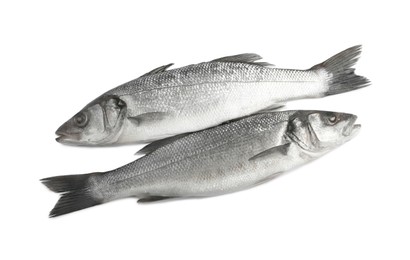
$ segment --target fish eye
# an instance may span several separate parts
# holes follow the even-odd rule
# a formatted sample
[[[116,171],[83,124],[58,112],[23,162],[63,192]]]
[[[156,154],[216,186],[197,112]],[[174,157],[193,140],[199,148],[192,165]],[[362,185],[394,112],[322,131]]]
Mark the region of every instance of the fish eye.
[[[75,124],[80,127],[84,127],[87,123],[88,119],[85,113],[82,112],[82,113],[77,114],[74,118]]]
[[[333,125],[336,123],[337,123],[338,119],[339,118],[335,115],[332,115],[328,117],[328,122]]]

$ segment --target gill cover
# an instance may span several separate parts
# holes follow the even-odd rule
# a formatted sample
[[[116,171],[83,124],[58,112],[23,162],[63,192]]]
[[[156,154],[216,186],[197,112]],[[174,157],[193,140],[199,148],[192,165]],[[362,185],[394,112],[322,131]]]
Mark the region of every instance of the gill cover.
[[[290,121],[288,125],[288,134],[292,140],[293,140],[300,146],[304,149],[313,151],[318,148],[319,141],[310,124],[308,118],[310,114],[299,112],[294,115],[294,116]]]
[[[102,109],[103,119],[104,131],[106,135],[105,138],[100,140],[101,144],[104,143],[116,142],[121,132],[121,131],[127,111],[125,102],[120,99],[116,97],[114,99],[113,97],[99,103]]]
[[[298,144],[302,148],[313,152],[317,152],[337,146],[351,139],[357,132],[361,125],[353,125],[357,118],[355,115],[344,113],[320,111],[300,111],[291,119],[288,125],[288,136]]]

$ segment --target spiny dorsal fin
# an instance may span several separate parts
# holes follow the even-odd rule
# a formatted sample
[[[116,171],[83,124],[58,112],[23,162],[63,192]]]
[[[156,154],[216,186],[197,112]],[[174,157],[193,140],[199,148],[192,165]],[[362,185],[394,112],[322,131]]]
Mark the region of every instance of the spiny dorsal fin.
[[[154,69],[147,73],[141,76],[141,77],[155,74],[164,72],[165,71],[171,66],[173,65],[173,63],[169,63],[171,64],[164,65]]]
[[[265,62],[255,62],[263,58],[259,55],[254,53],[243,53],[245,54],[241,54],[223,57],[216,59],[215,59],[210,62],[229,62],[246,63],[258,65],[263,66],[273,66],[272,64]]]
[[[164,146],[177,140],[191,133],[183,133],[185,134],[181,134],[163,139],[155,141],[145,146],[140,150],[135,154],[149,154],[163,146]]]

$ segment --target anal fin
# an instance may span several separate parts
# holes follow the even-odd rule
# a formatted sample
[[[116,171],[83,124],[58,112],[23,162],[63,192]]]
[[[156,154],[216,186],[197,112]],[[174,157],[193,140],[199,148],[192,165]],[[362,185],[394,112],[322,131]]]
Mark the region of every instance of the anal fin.
[[[139,199],[138,199],[137,203],[147,203],[159,201],[174,198],[172,197],[156,196],[149,196],[151,197],[147,197]]]

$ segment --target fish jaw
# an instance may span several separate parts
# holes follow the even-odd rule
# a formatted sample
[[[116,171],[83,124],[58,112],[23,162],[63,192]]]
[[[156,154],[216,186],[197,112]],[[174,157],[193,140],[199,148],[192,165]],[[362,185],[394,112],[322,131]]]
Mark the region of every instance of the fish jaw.
[[[84,145],[80,141],[81,137],[80,136],[82,129],[75,127],[72,119],[70,119],[59,127],[56,131],[55,133],[57,136],[56,141],[62,144],[71,145]]]
[[[348,129],[346,133],[343,134],[347,137],[347,141],[351,140],[352,139],[357,136],[360,131],[361,127],[361,125],[359,124],[354,124],[349,131]]]
[[[68,135],[63,131],[60,130],[60,127],[55,133],[57,136],[55,140],[59,143],[69,145],[78,145],[82,144],[78,141],[78,139],[77,135],[74,134]]]
[[[349,122],[344,129],[342,134],[347,138],[347,141],[352,139],[357,136],[358,133],[360,132],[361,126],[360,124],[355,124],[355,121],[356,123],[358,117],[354,115],[353,115],[350,120]]]

